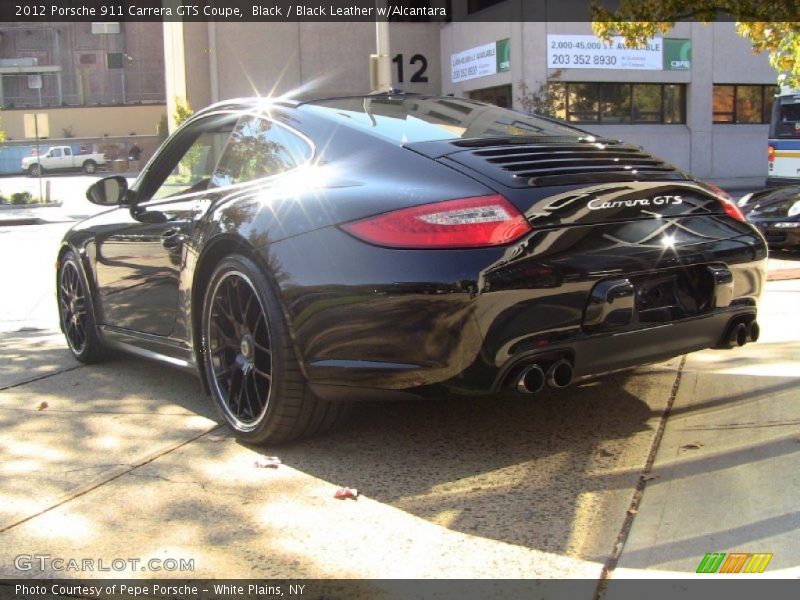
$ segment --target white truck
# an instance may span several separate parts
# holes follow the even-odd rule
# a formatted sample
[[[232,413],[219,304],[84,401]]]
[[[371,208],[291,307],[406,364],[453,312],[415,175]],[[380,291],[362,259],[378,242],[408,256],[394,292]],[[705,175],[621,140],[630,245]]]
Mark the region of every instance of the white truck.
[[[104,154],[100,153],[82,154],[73,154],[71,146],[53,146],[44,155],[24,157],[21,162],[22,170],[31,176],[37,176],[49,170],[66,170],[81,169],[84,173],[91,174],[96,172],[99,166],[105,165],[107,161]]]

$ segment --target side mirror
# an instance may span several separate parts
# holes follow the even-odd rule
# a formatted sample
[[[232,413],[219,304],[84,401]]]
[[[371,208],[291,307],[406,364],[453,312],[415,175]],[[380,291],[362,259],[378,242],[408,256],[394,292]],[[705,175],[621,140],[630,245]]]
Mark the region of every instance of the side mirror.
[[[114,206],[128,203],[128,186],[127,179],[121,176],[111,176],[100,180],[89,187],[86,194],[87,199],[92,203],[103,206]]]

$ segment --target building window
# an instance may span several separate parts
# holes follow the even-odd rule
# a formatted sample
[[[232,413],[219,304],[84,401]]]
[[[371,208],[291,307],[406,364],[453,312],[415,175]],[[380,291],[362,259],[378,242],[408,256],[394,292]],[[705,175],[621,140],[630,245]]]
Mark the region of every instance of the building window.
[[[743,124],[769,124],[773,99],[778,90],[778,86],[768,85],[714,84],[713,89],[713,123]]]
[[[686,122],[685,99],[686,86],[682,84],[641,84],[619,83],[570,83],[560,84],[561,90],[555,94],[554,101],[560,105],[562,98],[566,108],[565,116],[567,121],[578,123],[630,124],[682,124]]]
[[[106,56],[108,69],[122,69],[124,65],[124,58],[123,53],[107,53]]]
[[[510,108],[512,104],[512,89],[510,85],[505,85],[489,88],[474,90],[469,92],[469,98],[475,100],[492,104],[505,108]]]
[[[120,22],[91,22],[91,28],[92,34],[120,34]]]

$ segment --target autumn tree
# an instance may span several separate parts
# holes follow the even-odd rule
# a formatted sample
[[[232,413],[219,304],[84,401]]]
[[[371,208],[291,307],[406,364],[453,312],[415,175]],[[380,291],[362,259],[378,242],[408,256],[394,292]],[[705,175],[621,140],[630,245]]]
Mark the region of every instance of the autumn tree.
[[[667,32],[678,21],[701,21],[706,23],[721,20],[736,20],[737,33],[749,39],[755,52],[769,52],[770,63],[779,73],[778,84],[800,89],[800,3],[794,0],[621,0],[618,9],[611,11],[599,5],[592,6],[593,30],[597,36],[607,41],[614,35],[622,35],[630,46],[641,46],[650,38]]]

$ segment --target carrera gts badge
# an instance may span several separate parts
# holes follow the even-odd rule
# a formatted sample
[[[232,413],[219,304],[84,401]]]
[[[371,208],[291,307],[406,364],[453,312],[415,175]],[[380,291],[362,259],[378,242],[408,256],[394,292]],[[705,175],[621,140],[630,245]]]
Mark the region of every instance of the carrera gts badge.
[[[662,196],[656,196],[652,198],[645,198],[630,200],[603,201],[599,199],[594,199],[587,204],[588,210],[597,210],[639,206],[642,207],[672,205],[678,205],[683,203],[682,197],[677,195],[666,195]]]

